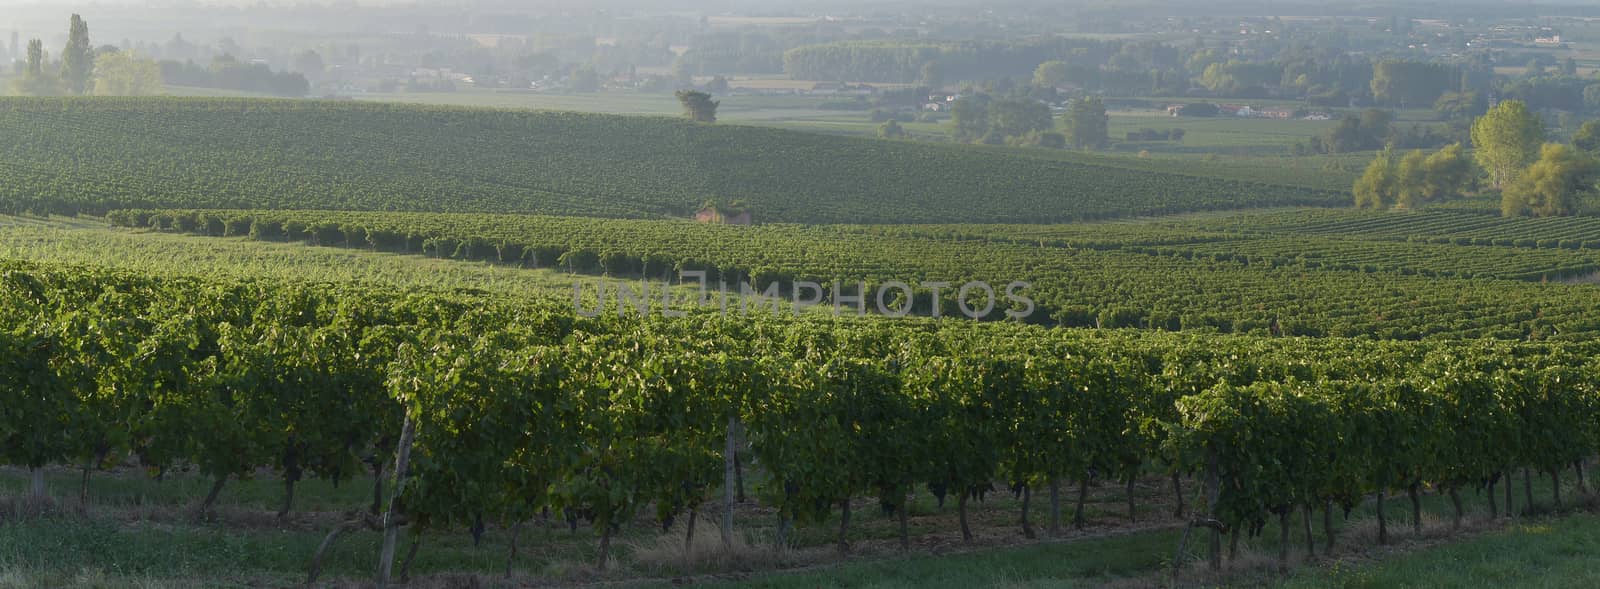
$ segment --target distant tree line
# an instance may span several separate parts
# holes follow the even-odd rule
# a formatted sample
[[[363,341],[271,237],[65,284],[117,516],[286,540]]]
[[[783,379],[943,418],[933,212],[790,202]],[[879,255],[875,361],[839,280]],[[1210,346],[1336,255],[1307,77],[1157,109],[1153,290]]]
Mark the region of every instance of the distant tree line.
[[[1465,133],[1453,134],[1440,130],[1436,125],[1414,124],[1403,127],[1395,124],[1393,112],[1381,109],[1371,108],[1356,114],[1347,114],[1331,129],[1320,135],[1313,136],[1304,142],[1296,142],[1291,151],[1293,155],[1331,154],[1388,149],[1429,149],[1460,141]]]
[[[1058,125],[1048,105],[1042,101],[1018,94],[997,98],[982,92],[961,97],[952,104],[950,126],[952,136],[959,141],[997,145],[1033,146],[1057,148],[1071,146],[1077,148],[1100,148],[1109,144],[1108,119],[1105,105],[1099,98],[1087,97],[1073,100]]]
[[[209,67],[203,67],[191,62],[163,61],[159,64],[163,83],[170,85],[222,89],[290,97],[304,97],[309,93],[310,85],[306,77],[299,73],[275,72],[263,64],[241,62],[228,54],[215,59]]]
[[[924,83],[937,86],[958,80],[974,80],[1032,75],[1039,64],[1056,59],[1084,65],[1103,63],[1120,50],[1123,44],[1084,39],[1055,38],[1042,40],[991,41],[970,41],[938,43],[888,41],[854,41],[796,47],[783,53],[783,70],[795,79],[901,83]],[[1177,51],[1169,48],[1170,58],[1176,60]]]
[[[19,94],[38,96],[73,95],[89,94],[94,89],[94,70],[95,50],[91,45],[87,23],[77,13],[70,16],[68,42],[62,51],[59,64],[50,64],[41,40],[33,39],[29,41],[24,60],[19,63],[20,68],[19,75],[13,82],[12,90]]]
[[[1051,131],[1056,125],[1048,105],[1022,97],[996,98],[986,94],[974,94],[961,97],[951,107],[951,127],[956,140],[992,144],[1005,144],[1009,138],[1025,137],[1033,133]]]
[[[1600,121],[1587,121],[1569,144],[1546,142],[1544,123],[1524,102],[1512,100],[1502,102],[1471,122],[1472,153],[1469,159],[1459,142],[1430,155],[1416,149],[1398,157],[1393,149],[1386,149],[1375,158],[1352,188],[1356,208],[1393,209],[1412,209],[1465,194],[1478,180],[1475,164],[1491,187],[1500,191],[1502,216],[1560,216],[1578,213],[1580,197],[1594,190],[1595,177],[1600,168],[1595,152],[1600,149]]]
[[[714,32],[697,35],[691,40],[690,48],[673,63],[674,71],[681,78],[692,76],[709,76],[721,73],[782,73],[784,66],[784,52],[789,46],[783,38],[751,31]],[[831,77],[815,79],[836,79]]]
[[[1356,207],[1377,209],[1393,207],[1413,209],[1432,203],[1462,196],[1471,184],[1471,162],[1464,154],[1461,144],[1455,144],[1429,155],[1420,150],[1413,150],[1397,159],[1392,150],[1385,150],[1377,156],[1353,187]]]
[[[1268,55],[1241,56],[1227,49],[1196,44],[1186,47],[1152,41],[1109,41],[1055,38],[935,43],[919,41],[845,41],[796,47],[784,53],[784,71],[794,78],[894,83],[920,83],[937,87],[955,82],[1027,77],[1043,70],[1050,73],[1048,80],[1034,79],[1037,85],[1069,86],[1086,91],[1124,96],[1181,96],[1197,89],[1212,95],[1244,98],[1303,97],[1315,104],[1344,107],[1357,100],[1386,105],[1430,105],[1440,94],[1460,87],[1461,66],[1390,60],[1377,67],[1370,59],[1335,50],[1296,46]],[[1426,75],[1412,76],[1413,69]]]
[[[1391,109],[1434,108],[1444,120],[1457,122],[1448,133],[1426,138],[1425,148],[1465,139],[1465,123],[1487,111],[1490,97],[1521,101],[1534,111],[1600,112],[1600,79],[1578,76],[1577,64],[1569,59],[1557,62],[1542,53],[1519,74],[1504,72],[1521,54],[1499,50],[1476,50],[1436,60],[1349,52],[1335,44],[1311,42],[1248,48],[1208,46],[1202,39],[1189,44],[1163,42],[1077,39],[1017,39],[1000,41],[934,42],[915,40],[842,41],[799,46],[784,52],[784,71],[794,79],[918,84],[933,88],[984,82],[1000,85],[1030,79],[1035,87],[1109,96],[1191,96],[1244,99],[1300,99],[1309,107],[1332,109],[1374,107]],[[1551,60],[1556,67],[1547,67],[1538,57]],[[1326,152],[1338,152],[1341,148],[1329,145]]]

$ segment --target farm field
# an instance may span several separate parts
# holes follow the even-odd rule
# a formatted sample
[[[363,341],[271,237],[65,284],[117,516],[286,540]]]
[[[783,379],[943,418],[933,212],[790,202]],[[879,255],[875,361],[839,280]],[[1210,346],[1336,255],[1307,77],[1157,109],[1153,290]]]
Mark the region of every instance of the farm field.
[[[1177,153],[1188,154],[1218,153],[1239,156],[1281,156],[1287,154],[1295,143],[1302,143],[1333,128],[1338,121],[1320,121],[1241,119],[1228,117],[1194,118],[1174,117],[1142,111],[1111,111],[1109,134],[1115,140],[1119,140],[1116,149],[1125,152]],[[1127,133],[1146,128],[1162,129],[1181,128],[1187,132],[1182,142],[1152,142],[1120,141]]]

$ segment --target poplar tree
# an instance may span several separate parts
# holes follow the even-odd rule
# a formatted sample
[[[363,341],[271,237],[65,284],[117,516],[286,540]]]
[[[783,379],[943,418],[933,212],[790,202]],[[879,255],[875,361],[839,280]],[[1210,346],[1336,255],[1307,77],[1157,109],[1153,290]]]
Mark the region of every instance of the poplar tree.
[[[68,43],[62,53],[63,80],[69,93],[75,95],[82,95],[90,90],[93,77],[94,50],[90,43],[87,24],[79,15],[73,14],[71,19]]]
[[[46,58],[41,41],[37,39],[29,40],[22,75],[12,80],[11,87],[13,92],[20,95],[35,96],[51,96],[60,94],[60,85],[55,76],[45,71]]]
[[[1529,110],[1523,101],[1509,100],[1501,103],[1476,120],[1471,129],[1471,137],[1477,162],[1488,172],[1496,187],[1503,187],[1513,181],[1519,171],[1537,156],[1544,139],[1543,125],[1538,116]]]
[[[1385,150],[1375,157],[1363,174],[1352,187],[1356,208],[1383,209],[1396,201],[1396,176],[1394,168],[1392,152]]]

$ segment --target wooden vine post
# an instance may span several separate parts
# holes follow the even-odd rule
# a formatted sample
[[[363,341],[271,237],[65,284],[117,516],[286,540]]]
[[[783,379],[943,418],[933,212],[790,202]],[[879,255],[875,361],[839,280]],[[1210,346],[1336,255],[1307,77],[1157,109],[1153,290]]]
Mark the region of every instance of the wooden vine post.
[[[404,422],[397,450],[395,473],[395,479],[388,508],[383,517],[384,538],[380,557],[377,586],[382,589],[388,586],[392,573],[399,528],[403,523],[399,516],[399,497],[407,472],[411,449],[415,433],[415,423],[408,415]]]

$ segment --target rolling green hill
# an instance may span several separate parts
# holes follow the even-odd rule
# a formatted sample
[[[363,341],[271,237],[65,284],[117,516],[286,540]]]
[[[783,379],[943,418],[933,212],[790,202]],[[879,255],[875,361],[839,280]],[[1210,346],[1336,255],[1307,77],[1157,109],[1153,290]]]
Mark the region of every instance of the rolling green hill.
[[[703,125],[670,118],[338,102],[184,98],[104,99],[34,99],[0,98],[0,210],[73,213],[135,207],[318,209],[520,213],[639,218],[688,215],[707,199],[746,200],[759,221],[816,223],[1051,222],[1259,206],[1344,204],[1344,194],[1315,188],[1159,172],[1081,161],[1021,156],[1003,150],[840,137],[734,125]]]

